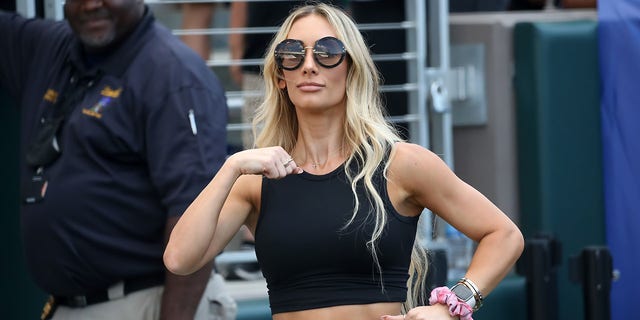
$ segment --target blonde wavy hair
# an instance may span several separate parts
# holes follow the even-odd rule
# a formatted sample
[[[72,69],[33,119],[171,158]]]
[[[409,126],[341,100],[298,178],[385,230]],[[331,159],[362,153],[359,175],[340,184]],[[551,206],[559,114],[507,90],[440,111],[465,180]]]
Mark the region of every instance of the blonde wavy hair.
[[[383,201],[373,184],[373,176],[379,165],[395,143],[401,140],[395,129],[386,121],[379,90],[380,77],[369,50],[359,30],[350,17],[341,10],[331,5],[320,3],[300,7],[291,12],[274,37],[265,56],[263,74],[265,82],[265,97],[263,102],[257,109],[253,124],[254,144],[258,147],[281,146],[288,152],[292,151],[297,141],[298,125],[295,109],[286,91],[278,88],[277,84],[283,75],[277,66],[273,53],[277,44],[286,38],[294,22],[303,17],[317,15],[325,18],[334,28],[338,37],[344,44],[349,57],[342,63],[348,63],[346,95],[346,114],[343,126],[345,134],[342,144],[350,153],[344,166],[355,200],[355,207],[352,216],[346,224],[345,228],[355,220],[360,204],[356,191],[356,186],[361,180],[364,185],[369,199],[375,209],[375,228],[367,245],[381,275],[381,270],[377,253],[377,243],[387,222],[387,216]],[[415,241],[411,259],[408,297],[404,305],[405,311],[425,302],[426,291],[424,282],[427,260],[426,251],[419,241]],[[352,161],[357,161],[359,172],[353,172],[349,168]],[[386,179],[389,161],[384,166],[384,175]]]

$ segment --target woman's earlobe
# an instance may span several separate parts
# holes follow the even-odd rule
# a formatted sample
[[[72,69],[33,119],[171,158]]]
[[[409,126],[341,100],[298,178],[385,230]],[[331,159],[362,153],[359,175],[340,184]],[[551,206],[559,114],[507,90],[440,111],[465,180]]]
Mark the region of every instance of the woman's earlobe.
[[[286,89],[286,83],[283,79],[279,79],[278,82],[278,88],[281,89]]]

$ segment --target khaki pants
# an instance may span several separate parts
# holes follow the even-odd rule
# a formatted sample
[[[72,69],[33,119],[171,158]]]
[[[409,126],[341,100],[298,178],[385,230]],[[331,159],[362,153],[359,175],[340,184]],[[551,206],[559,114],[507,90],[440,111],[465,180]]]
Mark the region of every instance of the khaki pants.
[[[59,305],[51,320],[155,320],[159,318],[163,287],[158,286],[131,293],[122,298],[81,308],[71,308]],[[232,320],[236,318],[237,310],[237,306],[233,298],[229,295],[225,285],[223,277],[218,274],[212,274],[197,310],[194,320]]]

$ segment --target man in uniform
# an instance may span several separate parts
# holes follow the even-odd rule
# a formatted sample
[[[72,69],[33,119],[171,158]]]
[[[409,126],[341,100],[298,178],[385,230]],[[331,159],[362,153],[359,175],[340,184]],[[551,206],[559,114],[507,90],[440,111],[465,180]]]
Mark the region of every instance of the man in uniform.
[[[173,276],[163,267],[162,256],[167,236],[182,212],[208,182],[225,159],[227,108],[224,92],[218,80],[201,59],[166,29],[158,24],[142,0],[66,0],[64,7],[66,21],[57,22],[37,19],[25,19],[15,14],[0,12],[0,83],[17,101],[21,115],[21,225],[27,266],[35,282],[51,296],[43,316],[60,319],[192,319],[211,275],[211,264],[189,277]],[[234,314],[233,301],[223,301],[227,308],[220,313]]]

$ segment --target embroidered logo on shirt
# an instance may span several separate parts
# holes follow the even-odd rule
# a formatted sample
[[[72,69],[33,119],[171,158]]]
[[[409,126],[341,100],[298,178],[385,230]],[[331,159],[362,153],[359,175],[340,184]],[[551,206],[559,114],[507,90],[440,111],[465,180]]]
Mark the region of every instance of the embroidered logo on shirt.
[[[105,88],[101,91],[101,95],[106,96],[104,97],[118,98],[122,90],[122,88],[119,88],[115,90],[110,88],[110,86],[105,86]]]
[[[44,100],[49,102],[54,103],[56,102],[58,96],[58,92],[52,89],[48,89],[45,94],[43,98]]]
[[[102,118],[102,111],[110,105],[112,101],[118,98],[123,88],[113,89],[109,86],[105,86],[100,93],[102,96],[98,102],[94,104],[91,108],[83,108],[82,113],[86,115],[94,117],[98,119]]]

